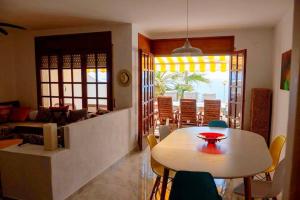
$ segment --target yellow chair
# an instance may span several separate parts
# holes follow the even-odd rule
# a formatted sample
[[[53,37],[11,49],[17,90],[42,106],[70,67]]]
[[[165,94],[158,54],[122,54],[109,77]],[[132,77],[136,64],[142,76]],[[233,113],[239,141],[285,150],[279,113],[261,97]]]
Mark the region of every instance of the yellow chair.
[[[157,176],[151,193],[150,200],[152,200],[153,197],[156,193],[158,189],[160,184],[161,178],[163,175],[164,170],[164,166],[163,166],[160,164],[155,160],[154,160],[151,155],[151,166],[152,170]],[[151,150],[153,149],[156,144],[157,146],[157,141],[154,135],[155,134],[150,134],[147,136],[147,140]],[[173,179],[175,175],[175,172],[171,170],[170,169],[169,178]]]
[[[282,135],[278,136],[277,136],[271,144],[269,149],[273,162],[271,166],[264,172],[267,180],[271,181],[271,178],[270,173],[274,171],[277,167],[280,159],[281,152],[285,143],[286,139],[286,137]]]

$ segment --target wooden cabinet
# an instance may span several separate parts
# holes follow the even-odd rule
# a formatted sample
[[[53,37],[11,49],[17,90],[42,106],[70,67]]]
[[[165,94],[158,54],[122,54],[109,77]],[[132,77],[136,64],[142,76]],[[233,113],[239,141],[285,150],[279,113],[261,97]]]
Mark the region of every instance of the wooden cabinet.
[[[270,130],[271,120],[272,98],[272,92],[270,89],[258,88],[253,88],[251,92],[251,97],[250,118],[250,131],[257,133],[263,136],[265,139],[268,145],[269,145],[270,139]]]

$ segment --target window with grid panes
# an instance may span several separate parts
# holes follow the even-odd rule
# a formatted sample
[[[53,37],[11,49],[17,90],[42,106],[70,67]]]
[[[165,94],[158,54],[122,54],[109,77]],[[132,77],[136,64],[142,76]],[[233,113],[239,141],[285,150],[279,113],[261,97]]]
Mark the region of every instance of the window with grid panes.
[[[87,108],[89,112],[95,112],[100,109],[108,110],[112,110],[112,95],[111,50],[110,48],[102,50],[89,50],[88,48],[83,50],[81,46],[81,49],[74,52],[74,48],[69,54],[67,51],[59,51],[56,53],[46,53],[42,52],[37,54],[38,85],[39,105],[46,107],[64,105],[69,105],[69,109],[78,109]]]

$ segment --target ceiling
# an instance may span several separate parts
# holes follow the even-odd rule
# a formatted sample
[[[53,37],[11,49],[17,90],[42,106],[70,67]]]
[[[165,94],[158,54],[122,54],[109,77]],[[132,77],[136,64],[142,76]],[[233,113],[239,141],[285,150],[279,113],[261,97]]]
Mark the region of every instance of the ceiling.
[[[152,34],[156,34],[160,32],[172,32],[185,30],[186,16],[186,0],[0,0],[0,22],[6,22],[13,23],[24,26],[30,29],[46,29],[67,27],[97,25],[108,23],[136,23],[145,33]],[[294,0],[189,0],[190,4],[190,30],[205,30],[252,27],[273,27],[291,6]]]

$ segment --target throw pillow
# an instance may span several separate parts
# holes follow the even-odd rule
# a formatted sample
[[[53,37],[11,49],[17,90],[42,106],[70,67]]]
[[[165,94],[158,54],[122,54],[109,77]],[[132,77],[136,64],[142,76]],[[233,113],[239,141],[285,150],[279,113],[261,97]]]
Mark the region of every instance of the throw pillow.
[[[37,117],[38,111],[39,110],[34,110],[30,112],[28,117],[30,121],[35,121]]]
[[[36,119],[36,121],[41,122],[50,122],[51,118],[51,112],[49,108],[41,107],[40,107],[37,114]]]
[[[26,107],[21,107],[19,108],[15,107],[13,108],[12,109],[9,117],[9,121],[16,122],[21,122],[25,121],[28,117],[30,110],[30,108]]]
[[[66,124],[67,124],[68,120],[68,112],[69,106],[61,106],[59,107],[50,107],[51,115],[51,122],[56,123],[57,123],[58,126],[62,126]]]
[[[10,113],[12,108],[11,106],[0,106],[0,123],[4,123],[8,122]]]
[[[31,134],[25,133],[20,135],[21,139],[23,139],[23,143],[27,143],[39,145],[43,145],[44,143],[44,139],[42,135]]]
[[[69,123],[77,122],[78,121],[85,120],[87,117],[87,109],[81,109],[79,110],[70,110],[68,120]]]

